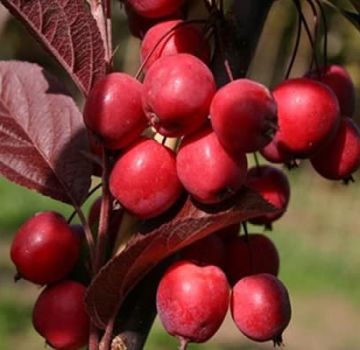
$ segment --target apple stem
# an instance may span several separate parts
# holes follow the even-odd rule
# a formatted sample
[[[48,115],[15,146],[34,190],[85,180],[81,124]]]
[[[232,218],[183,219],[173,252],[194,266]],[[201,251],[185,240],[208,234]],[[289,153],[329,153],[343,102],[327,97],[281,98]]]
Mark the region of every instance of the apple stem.
[[[183,337],[179,337],[179,346],[178,350],[186,350],[188,345],[188,340]]]
[[[328,56],[327,52],[328,42],[328,26],[326,17],[323,5],[322,5],[321,1],[317,0],[315,0],[315,1],[318,6],[320,10],[323,25],[324,33],[323,51],[324,59],[324,63],[323,63],[325,67],[327,66]]]
[[[294,64],[300,44],[302,25],[301,17],[299,13],[298,14],[298,18],[297,31],[295,43],[293,51],[289,65],[285,75],[285,80],[289,78],[290,74]]]

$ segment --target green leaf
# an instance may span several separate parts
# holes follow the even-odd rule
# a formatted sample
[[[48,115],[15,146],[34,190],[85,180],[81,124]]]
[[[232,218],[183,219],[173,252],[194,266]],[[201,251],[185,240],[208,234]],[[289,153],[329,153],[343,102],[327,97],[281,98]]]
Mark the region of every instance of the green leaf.
[[[353,6],[358,12],[360,15],[360,0],[349,0],[352,4]]]
[[[335,5],[330,1],[326,0],[322,0],[323,3],[329,7],[336,10],[337,11],[354,25],[356,29],[360,32],[360,14],[345,10],[342,9]],[[351,2],[358,11],[360,7],[360,5],[359,0],[350,0]]]

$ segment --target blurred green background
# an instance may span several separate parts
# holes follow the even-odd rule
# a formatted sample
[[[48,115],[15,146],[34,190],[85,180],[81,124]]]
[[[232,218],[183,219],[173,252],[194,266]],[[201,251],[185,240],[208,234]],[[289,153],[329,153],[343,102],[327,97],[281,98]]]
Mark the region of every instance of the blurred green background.
[[[292,321],[284,336],[286,349],[329,350],[360,349],[360,334],[357,330],[360,324],[360,177],[358,173],[354,176],[357,181],[347,186],[321,179],[305,161],[299,168],[288,172],[292,193],[288,212],[274,227],[273,231],[268,233],[278,247],[281,258],[280,278],[288,287],[292,301],[293,311]],[[24,281],[13,284],[14,268],[9,259],[9,249],[13,234],[22,222],[36,212],[42,210],[56,210],[67,216],[72,212],[71,208],[14,185],[0,177],[0,350],[35,350],[44,348],[44,342],[33,330],[31,324],[32,307],[40,289]],[[267,22],[254,60],[250,70],[250,76],[270,86],[282,79],[286,69],[295,29],[296,15],[290,1],[276,1]],[[0,6],[0,59],[18,59],[36,62],[63,77],[64,73],[28,35],[25,30],[8,15],[7,11]],[[360,95],[360,35],[348,22],[336,13],[329,11],[329,61],[344,65],[349,71]],[[116,55],[116,68],[135,74],[138,67],[138,54],[139,40],[129,37],[124,18],[119,8],[115,7],[114,42],[120,45]],[[190,346],[190,349],[230,350],[271,349],[273,344],[257,344],[243,337],[228,318],[221,329],[211,341],[201,346]],[[145,349],[151,350],[176,349],[176,343],[161,328],[157,321]],[[307,40],[302,40],[292,76],[303,75],[308,69],[311,56]],[[312,19],[309,8],[303,8],[311,25]],[[356,120],[360,119],[360,104],[357,100]],[[252,226],[250,232],[261,232],[262,228]],[[75,87],[68,81],[69,88],[75,93]]]

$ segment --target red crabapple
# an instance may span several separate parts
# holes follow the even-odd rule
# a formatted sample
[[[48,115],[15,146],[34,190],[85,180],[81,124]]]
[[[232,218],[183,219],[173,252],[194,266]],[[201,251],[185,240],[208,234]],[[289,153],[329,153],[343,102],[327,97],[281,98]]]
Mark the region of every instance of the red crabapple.
[[[218,267],[223,268],[225,260],[225,248],[223,240],[219,236],[214,233],[208,236],[193,243],[182,249],[180,253],[181,259],[194,261],[196,264],[204,266],[205,265],[213,265]]]
[[[348,117],[343,117],[340,123],[340,127],[332,140],[327,144],[317,153],[311,158],[311,163],[315,170],[322,176],[331,180],[335,180],[346,179],[350,177],[352,173],[358,169],[360,165],[360,130],[353,120]]]
[[[238,236],[228,240],[225,244],[225,268],[224,270],[231,285],[235,285],[240,279],[246,276],[262,273],[268,273],[277,276],[279,271],[279,254],[273,242],[266,236],[262,234],[247,234],[249,235]]]
[[[274,221],[280,218],[286,212],[290,197],[290,186],[287,178],[283,171],[270,165],[253,166],[248,172],[246,182],[246,186],[259,194],[276,208],[281,210],[274,213],[270,213],[259,216],[250,220],[251,223],[262,225],[269,225]]]
[[[183,4],[184,0],[126,0],[129,5],[138,13],[142,16],[146,17],[153,18],[161,17],[169,15],[179,10]]]
[[[260,154],[268,161],[272,163],[279,164],[291,164],[293,160],[293,155],[292,155],[281,148],[278,143],[276,135],[275,135],[271,142],[265,146],[265,147],[260,150]]]
[[[165,136],[176,137],[188,134],[199,128],[206,120],[208,116],[210,103],[216,88],[213,76],[209,68],[200,60],[192,55],[183,53],[181,54],[164,57],[156,61],[150,68],[145,77],[142,96],[143,106],[146,115],[152,126],[161,134]]]
[[[91,90],[86,102],[84,109],[84,121],[87,126],[104,144],[108,149],[120,149],[125,147],[137,139],[142,132],[146,128],[147,122],[142,107],[141,98],[142,84],[128,74],[122,73],[111,73],[106,76],[97,82]]]
[[[276,104],[269,90],[264,86],[254,81],[246,79],[238,79],[227,84],[217,91],[211,103],[210,111],[211,123],[214,130],[220,141],[227,150],[235,154],[239,152],[253,152],[259,150],[270,142],[277,128],[277,109]]]
[[[125,5],[125,9],[127,17],[127,21],[129,28],[129,30],[132,35],[141,39],[143,39],[145,35],[150,28],[158,23],[165,21],[176,19],[181,19],[182,15],[181,11],[177,11],[166,16],[162,17],[152,18],[145,17],[138,14],[126,1]]]
[[[229,307],[229,286],[225,275],[217,266],[208,266],[200,267],[188,261],[179,261],[171,266],[165,273],[158,286],[156,302],[159,317],[167,332],[174,336],[178,337],[182,343],[194,342],[199,343],[204,342],[214,335],[222,323]]]
[[[79,256],[80,250],[80,239],[73,231],[62,216],[54,212],[40,212],[25,222],[17,231],[11,246],[11,258],[17,269],[19,276],[34,283],[42,285],[52,283],[64,278],[72,270]]]
[[[47,344],[58,350],[76,350],[84,347],[87,343],[89,335],[89,329],[90,319],[86,311],[84,301],[86,289],[81,283],[68,280],[64,280],[56,284],[51,285],[45,288],[40,295],[37,300],[33,310],[33,324],[38,333],[46,339]]]
[[[241,228],[241,221],[240,223],[234,224],[224,227],[224,228],[217,231],[214,233],[218,236],[225,242],[229,239],[233,239],[231,238],[236,237],[239,235]]]
[[[111,192],[127,210],[142,219],[148,219],[159,215],[163,213],[173,205],[180,196],[182,192],[182,187],[176,172],[176,165],[175,154],[169,149],[153,140],[143,138],[124,151],[115,164],[110,176],[109,184]]]
[[[162,57],[173,55],[180,53],[188,53],[198,57],[207,64],[209,63],[210,51],[209,43],[208,43],[200,29],[193,25],[189,24],[182,20],[169,20],[157,24],[148,30],[141,44],[141,61],[146,60],[144,67],[144,72],[157,60]]]
[[[258,274],[242,278],[233,288],[233,292],[231,298],[231,312],[235,323],[241,332],[250,339],[261,342],[272,340],[276,346],[282,344],[282,333],[289,324],[291,316],[291,307],[289,297],[287,290],[280,280],[270,274]]]
[[[296,157],[303,158],[310,157],[333,135],[337,128],[340,120],[339,105],[336,97],[329,87],[317,81],[305,78],[289,79],[281,83],[273,90],[273,94],[278,106],[278,117],[279,129],[276,136],[279,146]]]
[[[236,156],[232,155],[225,151],[215,134],[210,128],[202,128],[202,129],[184,138],[178,152],[176,160],[177,172],[180,180],[185,188],[194,198],[200,202],[209,204],[214,203],[218,203],[234,195],[243,185],[246,177],[247,165],[246,157],[244,153],[240,153]]]
[[[318,80],[330,87],[333,91],[337,97],[339,102],[340,110],[341,115],[349,117],[353,116],[355,109],[355,89],[354,84],[349,74],[344,67],[337,65],[329,65],[321,68],[319,73],[315,70],[307,74],[308,77],[314,79]]]

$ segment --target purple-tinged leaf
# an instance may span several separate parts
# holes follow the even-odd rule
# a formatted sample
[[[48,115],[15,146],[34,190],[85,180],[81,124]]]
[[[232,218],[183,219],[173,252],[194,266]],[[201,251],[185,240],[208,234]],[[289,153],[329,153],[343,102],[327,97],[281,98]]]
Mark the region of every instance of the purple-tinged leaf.
[[[58,61],[70,75],[81,91],[86,95],[89,91],[95,81],[103,76],[106,68],[104,44],[95,21],[88,9],[85,0],[1,0],[2,4],[9,9],[12,14],[25,25],[34,36]]]
[[[162,220],[162,223],[145,234],[139,233],[133,236],[125,250],[110,260],[100,271],[91,284],[87,294],[86,301],[89,313],[98,327],[104,328],[113,315],[119,308],[127,295],[144,276],[163,259],[193,242],[202,238],[219,229],[238,222],[250,219],[263,214],[276,211],[276,209],[254,192],[245,188],[231,201],[225,204],[211,207],[196,204],[188,197],[180,206],[172,216]]]
[[[71,204],[81,204],[87,195],[91,179],[91,165],[81,152],[88,152],[88,141],[86,131],[81,114],[73,100],[65,91],[57,81],[37,65],[23,62],[9,61],[0,63],[0,174],[16,183],[58,200]]]

